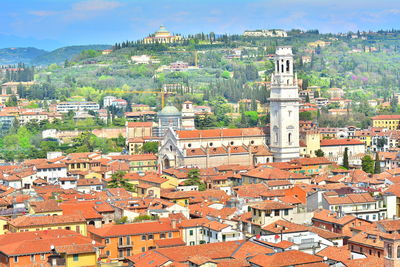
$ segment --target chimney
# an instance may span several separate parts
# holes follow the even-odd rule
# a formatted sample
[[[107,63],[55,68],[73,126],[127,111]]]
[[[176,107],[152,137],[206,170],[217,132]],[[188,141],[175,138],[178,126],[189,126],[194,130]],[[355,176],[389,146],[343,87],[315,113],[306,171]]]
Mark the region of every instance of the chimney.
[[[171,225],[173,229],[176,229],[176,225],[177,227],[176,223],[176,219],[172,219],[171,221]]]

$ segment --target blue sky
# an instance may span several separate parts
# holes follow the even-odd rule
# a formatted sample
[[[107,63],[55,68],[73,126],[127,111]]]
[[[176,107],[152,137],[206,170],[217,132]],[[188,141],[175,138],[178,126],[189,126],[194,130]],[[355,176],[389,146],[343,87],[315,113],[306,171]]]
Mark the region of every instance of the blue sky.
[[[232,33],[241,33],[246,29],[275,28],[290,29],[294,28],[307,29],[318,29],[322,32],[342,32],[362,30],[372,30],[400,28],[400,0],[334,0],[190,0],[0,0],[0,47],[27,46],[36,46],[41,48],[50,49],[65,45],[92,44],[111,44],[125,40],[135,40],[144,37],[157,29],[160,24],[164,25],[172,32],[185,34],[201,32]]]

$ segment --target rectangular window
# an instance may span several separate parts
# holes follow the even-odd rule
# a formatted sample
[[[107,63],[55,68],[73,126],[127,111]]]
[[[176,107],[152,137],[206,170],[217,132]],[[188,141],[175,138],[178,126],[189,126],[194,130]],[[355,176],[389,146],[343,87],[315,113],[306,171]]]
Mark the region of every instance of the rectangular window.
[[[30,255],[30,260],[31,262],[35,262],[35,255]]]
[[[190,236],[193,236],[193,230],[190,230],[189,233]]]
[[[129,245],[131,244],[131,238],[132,237],[128,236],[126,238],[126,244]],[[130,255],[129,254],[129,256],[130,256]]]
[[[142,252],[145,252],[146,250],[146,248],[144,247],[142,247]]]
[[[73,261],[76,262],[79,260],[79,255],[77,254],[73,254]]]
[[[119,237],[119,242],[118,243],[119,245],[123,245],[123,237]]]
[[[14,256],[14,263],[18,263],[18,256]]]
[[[284,210],[284,215],[287,215],[285,216],[289,215],[289,210],[287,209]]]
[[[45,260],[45,254],[40,254],[40,256],[41,260]]]
[[[105,241],[106,244],[109,244],[110,243],[110,239],[108,238],[106,238]]]
[[[279,216],[279,210],[275,210],[274,212],[275,214],[273,215],[278,216]]]
[[[160,234],[160,239],[165,239],[166,237],[165,233],[161,233],[163,234]]]
[[[127,250],[126,256],[131,256],[131,250],[129,247]]]
[[[169,232],[168,235],[169,238],[172,238],[172,232]]]
[[[123,258],[124,256],[123,250],[118,250],[119,258]]]

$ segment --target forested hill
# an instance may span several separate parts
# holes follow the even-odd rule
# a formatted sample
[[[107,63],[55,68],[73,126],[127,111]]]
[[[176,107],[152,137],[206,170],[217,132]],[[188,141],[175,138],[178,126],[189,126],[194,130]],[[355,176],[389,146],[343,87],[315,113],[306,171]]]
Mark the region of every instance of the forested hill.
[[[32,59],[36,58],[37,57],[42,56],[48,53],[47,51],[31,47],[28,47],[24,48],[6,48],[0,49],[0,65],[5,65],[16,64],[21,62],[26,63],[30,63]]]
[[[55,63],[58,64],[63,62],[67,59],[69,60],[80,54],[82,51],[91,49],[96,50],[102,50],[107,49],[112,47],[109,45],[83,45],[81,46],[68,46],[56,49],[51,52],[31,47],[25,48],[6,48],[0,49],[0,65],[9,65],[13,64],[22,63],[36,65],[47,65]]]
[[[57,64],[62,63],[66,60],[69,60],[80,54],[82,51],[87,50],[93,49],[94,50],[102,50],[109,49],[112,47],[109,45],[84,45],[80,46],[69,46],[63,47],[39,56],[31,60],[30,64],[37,65],[49,65],[55,63]]]

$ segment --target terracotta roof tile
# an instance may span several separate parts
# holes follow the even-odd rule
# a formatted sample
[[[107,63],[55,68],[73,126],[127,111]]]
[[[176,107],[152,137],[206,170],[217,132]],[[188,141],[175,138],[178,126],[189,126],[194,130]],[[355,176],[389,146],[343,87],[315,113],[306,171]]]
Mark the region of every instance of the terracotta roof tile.
[[[267,200],[262,202],[250,205],[252,208],[262,210],[269,210],[286,209],[293,209],[294,207],[290,205],[282,203],[275,201]]]
[[[156,240],[154,241],[157,247],[160,248],[171,247],[184,246],[187,244],[181,239],[183,238],[171,238],[169,239],[164,239]]]
[[[133,224],[110,225],[106,225],[101,228],[91,229],[90,228],[90,232],[97,236],[104,237],[111,237],[125,235],[140,235],[145,233],[150,234],[148,233],[168,232],[179,231],[178,229],[174,229],[169,221],[158,221],[156,222],[132,223]]]
[[[60,224],[73,223],[78,223],[85,222],[86,224],[86,220],[80,215],[56,215],[54,216],[21,216],[14,219],[9,222],[9,224],[13,226],[18,228],[29,227],[37,226],[52,225]]]
[[[301,174],[278,169],[277,168],[259,167],[258,168],[251,170],[248,172],[242,175],[243,176],[247,176],[265,180],[277,180],[294,179],[292,180],[301,179],[307,179],[307,177]]]
[[[204,138],[227,137],[251,136],[261,136],[265,135],[265,134],[262,128],[239,128],[237,129],[220,129],[204,130],[182,131],[178,131],[176,132],[177,136],[181,139]]]
[[[297,224],[282,220],[278,220],[270,224],[266,225],[262,227],[262,230],[272,234],[274,233],[276,234],[283,233],[287,233],[306,232],[310,230],[305,226],[298,224]]]
[[[326,222],[328,222],[340,225],[345,225],[356,219],[356,217],[355,216],[347,215],[342,217],[338,217],[337,213],[329,210],[322,209],[314,212],[313,220],[314,219]]]
[[[357,139],[324,139],[320,141],[320,146],[332,146],[349,145],[363,145],[365,144],[361,141]]]
[[[268,267],[273,267],[288,266],[304,264],[319,263],[323,262],[323,258],[318,256],[313,255],[303,252],[296,250],[286,251],[273,254],[275,255],[258,255],[254,257],[249,260],[250,262],[259,266]]]

